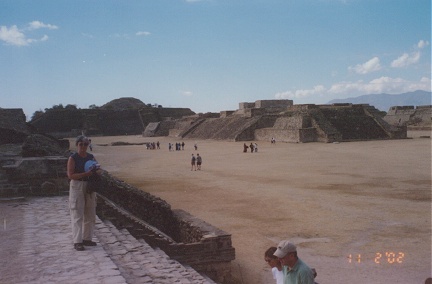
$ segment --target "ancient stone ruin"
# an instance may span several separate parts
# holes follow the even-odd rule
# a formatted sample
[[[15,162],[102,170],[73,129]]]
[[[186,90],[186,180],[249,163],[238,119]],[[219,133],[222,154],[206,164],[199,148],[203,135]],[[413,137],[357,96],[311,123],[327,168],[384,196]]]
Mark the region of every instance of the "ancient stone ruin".
[[[391,125],[398,126],[406,126],[410,129],[425,130],[431,130],[432,109],[432,105],[426,105],[424,106],[416,106],[418,107],[410,106],[394,106],[390,108],[387,114],[383,119]]]
[[[186,108],[173,108],[151,107],[134,98],[121,98],[110,102],[101,107],[89,109],[63,108],[47,109],[45,113],[36,117],[29,122],[32,128],[39,132],[48,134],[55,137],[72,137],[82,133],[93,136],[141,134],[146,137],[165,136],[198,139],[213,139],[235,141],[241,141],[262,140],[269,141],[272,137],[281,142],[332,142],[406,138],[406,123],[392,123],[391,110],[384,120],[383,114],[374,107],[367,104],[348,104],[317,105],[311,104],[295,105],[292,100],[258,100],[254,102],[239,102],[239,109],[231,111],[227,110],[216,113],[197,114]],[[424,112],[419,108],[416,113]]]
[[[48,109],[42,114],[31,120],[29,123],[38,133],[46,133],[58,138],[63,137],[75,137],[83,132],[89,136],[102,136],[133,135],[142,134],[146,126],[150,123],[170,119],[178,119],[184,116],[196,114],[187,108],[173,108],[151,107],[146,105],[138,99],[130,98],[120,98],[112,101],[99,108],[86,109],[68,108],[60,108]]]
[[[215,139],[237,141],[247,141],[254,140],[269,141],[273,136],[277,141],[288,142],[331,142],[406,138],[406,127],[402,126],[389,125],[382,117],[380,112],[375,108],[366,104],[355,105],[351,104],[316,105],[311,104],[305,105],[294,105],[292,100],[270,100],[264,101],[260,100],[253,103],[240,103],[237,111],[222,111],[219,117],[205,117],[198,114],[173,121],[162,121],[149,124],[144,132],[143,136],[164,136],[167,132],[169,136],[196,139]]]

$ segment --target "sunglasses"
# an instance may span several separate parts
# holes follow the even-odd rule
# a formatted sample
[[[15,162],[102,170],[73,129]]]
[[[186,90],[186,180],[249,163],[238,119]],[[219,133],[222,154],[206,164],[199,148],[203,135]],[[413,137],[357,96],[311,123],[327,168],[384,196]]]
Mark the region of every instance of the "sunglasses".
[[[82,146],[87,146],[90,144],[88,143],[80,143],[77,145]]]

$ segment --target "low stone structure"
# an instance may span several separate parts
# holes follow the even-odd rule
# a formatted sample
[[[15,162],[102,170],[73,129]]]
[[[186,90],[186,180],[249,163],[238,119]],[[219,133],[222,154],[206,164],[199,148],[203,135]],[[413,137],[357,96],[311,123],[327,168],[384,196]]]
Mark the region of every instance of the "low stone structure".
[[[432,105],[416,106],[394,106],[390,108],[387,114],[383,119],[391,125],[398,126],[405,126],[410,127],[427,129],[431,130],[432,118]]]
[[[160,248],[168,255],[181,263],[189,265],[198,271],[204,273],[217,282],[224,283],[230,278],[230,262],[235,259],[235,250],[232,246],[231,235],[197,218],[182,210],[172,210],[170,205],[165,201],[140,190],[111,176],[106,171],[103,175],[103,185],[100,189],[97,209],[100,219],[108,219],[119,228],[126,228],[135,238],[142,238],[149,244]]]
[[[44,196],[51,195],[57,195],[70,189],[66,177],[66,166],[67,158],[60,156],[47,156],[45,157],[30,157],[26,158],[18,157],[0,157],[0,197],[18,197],[34,195],[40,195]]]

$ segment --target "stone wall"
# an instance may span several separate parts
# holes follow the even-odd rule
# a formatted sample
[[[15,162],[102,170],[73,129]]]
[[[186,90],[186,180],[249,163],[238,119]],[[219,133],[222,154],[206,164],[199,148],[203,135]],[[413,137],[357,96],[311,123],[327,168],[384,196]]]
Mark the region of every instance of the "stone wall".
[[[255,107],[255,103],[247,102],[242,102],[240,103],[239,104],[239,109],[241,110],[250,108],[254,108]]]
[[[256,129],[254,133],[254,140],[261,141],[270,141],[272,137],[273,139],[274,137],[277,142],[302,142],[300,139],[300,130],[298,129],[293,129],[289,130],[285,129],[261,128],[263,129]]]
[[[221,111],[220,113],[220,117],[223,118],[227,117],[235,113],[235,111]]]
[[[292,142],[296,143],[303,142],[317,142],[317,133],[316,128],[312,126],[311,118],[309,116],[299,115],[293,115],[289,116],[278,117],[274,123],[273,127],[267,128],[256,129],[254,133],[255,137],[255,140],[260,140],[269,141],[273,138],[280,142]]]
[[[155,136],[156,133],[159,127],[160,123],[161,122],[150,122],[145,129],[144,134],[143,132],[143,137],[151,137]]]
[[[255,108],[271,108],[275,107],[280,108],[280,107],[285,108],[289,107],[293,105],[293,100],[289,100],[285,99],[286,100],[257,100],[255,103]]]
[[[239,103],[239,108],[240,110],[249,109],[254,109],[252,108],[259,109],[278,108],[285,109],[294,105],[292,100],[258,100],[253,103],[251,102],[243,102]]]
[[[248,109],[245,109],[242,116],[250,118],[255,116],[264,115],[266,113],[266,109],[258,108],[252,108]]]
[[[431,127],[432,121],[432,106],[427,105],[425,106],[416,106],[418,107],[410,106],[394,106],[390,108],[387,114],[384,118],[385,121],[391,125],[398,126],[408,126]]]
[[[35,195],[56,195],[69,190],[66,171],[67,157],[55,157],[7,158],[4,157],[0,159],[1,166],[0,173],[0,197],[13,197]]]
[[[138,238],[143,238],[151,245],[161,248],[166,254],[184,264],[190,265],[198,271],[203,272],[217,282],[222,283],[230,276],[230,262],[235,259],[235,250],[232,246],[231,235],[197,218],[182,210],[172,210],[169,204],[163,200],[140,190],[109,175],[106,171],[103,175],[103,184],[99,192],[98,207],[98,215],[103,219],[110,219],[115,225],[128,229],[130,233]]]

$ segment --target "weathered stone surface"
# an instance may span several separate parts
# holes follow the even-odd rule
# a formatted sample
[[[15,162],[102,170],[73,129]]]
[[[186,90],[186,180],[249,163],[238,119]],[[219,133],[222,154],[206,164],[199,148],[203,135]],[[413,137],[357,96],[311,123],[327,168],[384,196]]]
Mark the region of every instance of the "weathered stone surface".
[[[61,145],[58,140],[44,135],[38,134],[32,134],[27,136],[22,146],[22,157],[32,157],[55,156],[63,156],[67,154],[66,152],[69,147],[68,142],[66,148],[64,141]]]
[[[3,176],[4,182],[0,184],[0,196],[5,197],[37,195],[50,195],[64,191],[68,191],[68,185],[66,173],[66,169],[67,157],[61,156],[40,157],[22,158],[18,157],[11,160],[1,160],[2,166],[0,169],[0,176]],[[53,189],[51,184],[55,184],[55,190]],[[45,182],[45,188],[41,187]]]
[[[399,126],[406,126],[422,128],[426,129],[430,129],[432,124],[432,105],[426,105],[424,106],[417,106],[416,108],[413,106],[394,106],[390,108],[387,114],[384,118],[385,121],[392,125]]]
[[[97,209],[100,218],[109,220],[119,228],[127,228],[132,235],[138,238],[142,238],[149,244],[160,248],[168,255],[181,263],[185,263],[200,271],[210,275],[219,282],[229,274],[230,261],[235,258],[235,250],[232,246],[231,235],[197,218],[182,210],[172,210],[169,204],[160,199],[120,181],[104,172],[102,178],[104,184],[99,192]],[[128,251],[138,249],[129,247]]]
[[[44,195],[56,195],[58,194],[58,190],[56,184],[53,182],[46,181],[42,183],[41,188],[41,193]]]
[[[26,123],[26,118],[24,113],[22,109],[4,109],[0,108],[0,144],[17,143],[22,143],[27,135],[30,133],[29,128]]]

